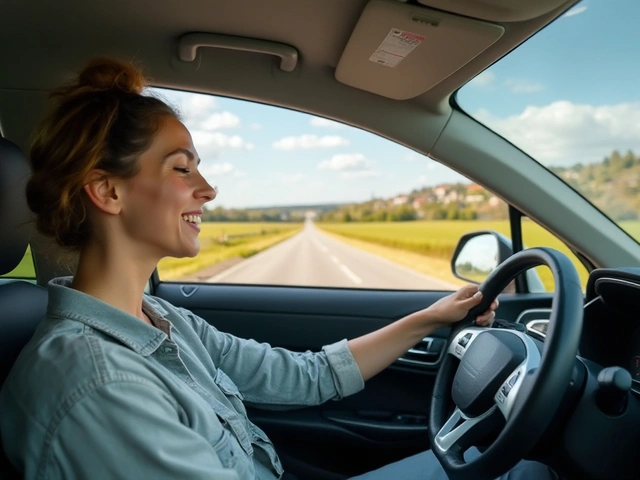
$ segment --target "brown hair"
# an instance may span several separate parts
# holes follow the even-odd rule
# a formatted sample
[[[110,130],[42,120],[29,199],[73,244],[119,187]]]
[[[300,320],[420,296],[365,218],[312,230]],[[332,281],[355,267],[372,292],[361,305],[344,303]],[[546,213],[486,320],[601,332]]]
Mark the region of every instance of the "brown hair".
[[[163,117],[167,115],[179,117],[175,110],[159,99],[142,93],[146,85],[144,75],[132,65],[108,58],[96,58],[91,61],[75,80],[53,91],[51,97],[59,102],[54,110],[39,126],[35,133],[30,152],[32,175],[27,185],[26,192],[29,208],[37,215],[37,227],[42,233],[53,236],[62,247],[80,248],[88,239],[90,234],[84,203],[83,179],[93,169],[101,169],[116,177],[129,178],[135,175],[139,169],[138,158],[150,145]]]

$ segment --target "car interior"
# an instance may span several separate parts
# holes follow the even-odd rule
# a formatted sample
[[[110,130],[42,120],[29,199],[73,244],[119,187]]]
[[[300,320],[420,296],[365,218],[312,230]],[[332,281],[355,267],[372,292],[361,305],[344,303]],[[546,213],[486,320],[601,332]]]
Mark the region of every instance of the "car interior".
[[[451,479],[495,478],[525,457],[549,464],[561,478],[639,478],[640,468],[634,451],[640,440],[640,330],[637,322],[635,297],[640,288],[640,245],[590,202],[523,151],[462,111],[454,98],[457,90],[579,3],[574,0],[455,0],[270,0],[186,0],[182,2],[123,1],[99,2],[29,0],[3,3],[0,24],[0,188],[0,384],[46,311],[48,281],[74,272],[75,258],[35,230],[23,191],[30,171],[27,157],[32,132],[47,110],[49,91],[67,80],[94,56],[109,56],[139,62],[155,87],[218,95],[309,113],[378,135],[446,165],[496,194],[509,205],[512,244],[501,249],[501,263],[484,282],[485,300],[500,298],[496,324],[487,332],[464,322],[454,328],[439,330],[367,383],[365,390],[342,400],[315,407],[281,412],[249,408],[249,416],[272,438],[286,471],[303,480],[342,480],[433,447]],[[365,334],[437,301],[450,292],[162,281],[156,273],[149,281],[149,293],[195,313],[223,331],[297,351],[317,350],[328,343]],[[590,274],[584,290],[573,265],[563,254],[544,248],[523,248],[521,225],[530,218],[562,240]],[[430,44],[423,54],[396,58],[374,54],[381,41],[395,30],[412,32]],[[540,264],[549,268],[555,278],[555,292],[531,292],[525,273]],[[29,248],[37,278],[23,279],[9,276]],[[495,362],[477,378],[465,378],[457,367],[488,359]],[[0,455],[0,478],[21,478],[19,465],[13,464]],[[482,455],[477,462],[465,462],[460,453],[471,444],[481,447]],[[515,278],[515,292],[504,291]]]

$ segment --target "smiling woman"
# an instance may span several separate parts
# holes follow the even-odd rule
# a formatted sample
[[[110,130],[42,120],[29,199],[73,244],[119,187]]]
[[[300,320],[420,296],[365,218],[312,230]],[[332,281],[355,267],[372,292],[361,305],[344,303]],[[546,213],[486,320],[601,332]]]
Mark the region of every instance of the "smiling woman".
[[[144,78],[134,66],[111,59],[93,59],[74,81],[56,91],[58,101],[51,115],[38,127],[31,153],[32,174],[27,185],[27,200],[41,232],[54,238],[60,246],[76,248],[80,254],[74,276],[53,279],[48,285],[47,314],[13,366],[0,393],[0,435],[16,439],[4,447],[13,465],[18,465],[27,478],[95,478],[122,478],[143,470],[150,478],[215,478],[275,480],[284,472],[272,441],[248,418],[243,400],[272,407],[312,406],[353,394],[363,388],[363,384],[436,329],[462,319],[482,301],[482,293],[472,284],[375,332],[326,345],[320,352],[299,353],[223,333],[190,311],[143,292],[160,259],[194,257],[200,250],[198,236],[204,205],[217,195],[198,169],[199,161],[190,133],[171,108],[157,98],[143,95]],[[489,297],[472,320],[485,327],[493,320],[498,302]]]

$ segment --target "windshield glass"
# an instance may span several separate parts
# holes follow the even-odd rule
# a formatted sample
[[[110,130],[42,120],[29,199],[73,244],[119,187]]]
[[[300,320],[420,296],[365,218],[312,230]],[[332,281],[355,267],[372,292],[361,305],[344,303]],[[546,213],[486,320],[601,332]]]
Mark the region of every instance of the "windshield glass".
[[[640,39],[640,29],[636,27],[640,14],[640,2],[629,0],[590,0],[579,3],[539,33],[463,87],[457,94],[458,104],[470,115],[498,133],[548,168],[579,192],[636,239],[640,239],[640,198],[638,194],[640,178],[640,63],[636,57]]]

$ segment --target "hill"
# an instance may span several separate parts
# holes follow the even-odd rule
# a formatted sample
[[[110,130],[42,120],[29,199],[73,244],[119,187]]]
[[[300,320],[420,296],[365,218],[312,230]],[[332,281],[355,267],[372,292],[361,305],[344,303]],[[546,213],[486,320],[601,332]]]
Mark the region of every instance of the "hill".
[[[431,220],[502,220],[508,218],[508,210],[506,204],[493,194],[475,183],[456,183],[425,187],[389,198],[375,198],[361,203],[276,206],[241,209],[225,209],[221,207],[204,211],[203,221],[262,222],[303,221],[309,217],[328,222],[351,222]],[[587,198],[616,221],[640,219],[640,157],[629,151],[623,155],[615,150],[600,162],[587,164],[577,163],[570,167],[550,167],[551,171]]]
[[[319,216],[321,220],[330,222],[373,221],[448,220],[499,220],[508,218],[508,210],[506,204],[490,192],[475,183],[457,183],[427,187],[386,199],[375,199],[357,204],[345,205]],[[622,155],[616,149],[601,162],[586,164],[578,163],[570,167],[550,167],[551,171],[579,192],[616,221],[640,219],[640,198],[639,194],[640,178],[640,158],[630,151]]]

